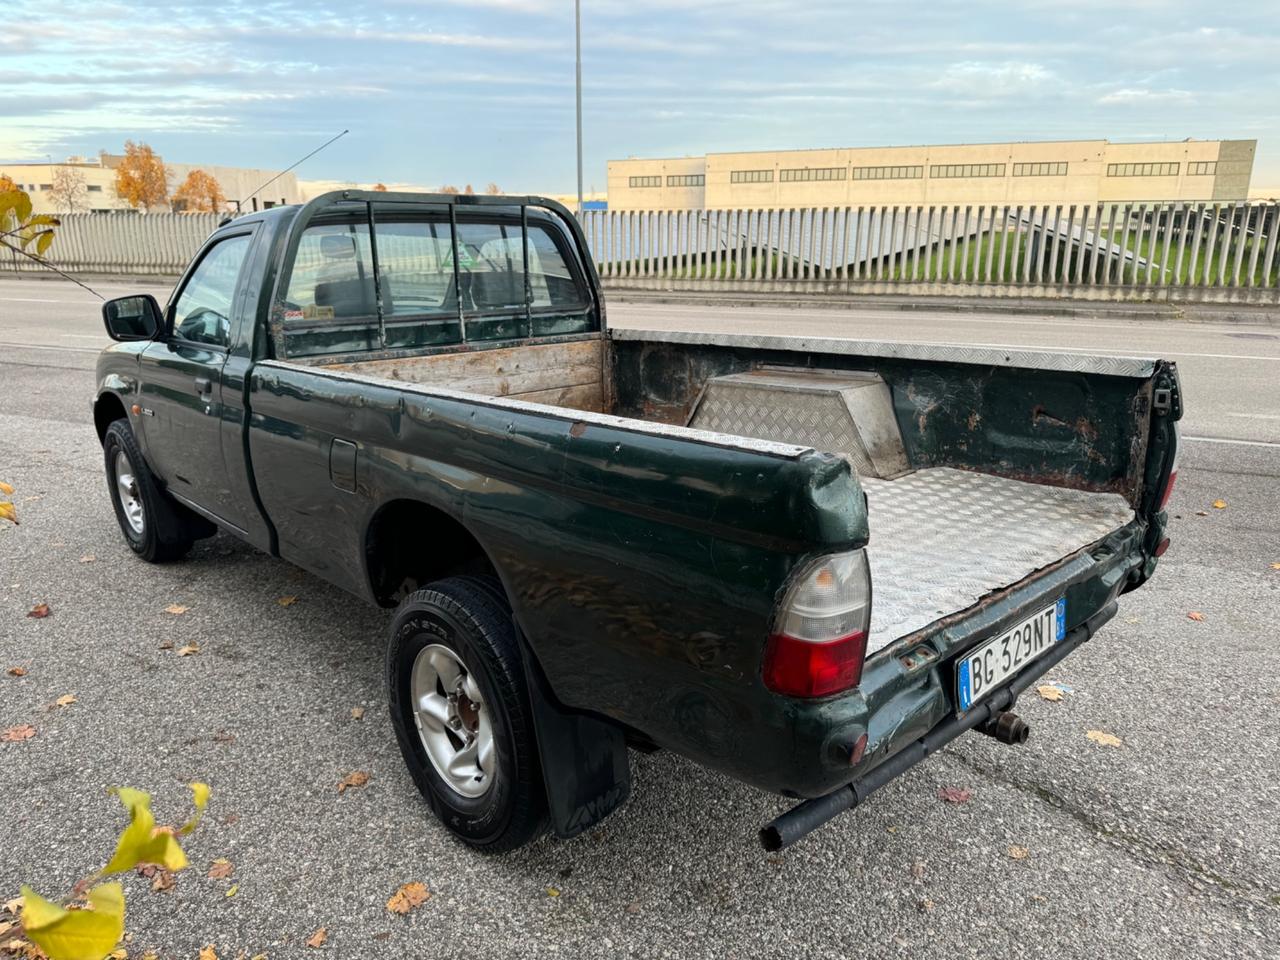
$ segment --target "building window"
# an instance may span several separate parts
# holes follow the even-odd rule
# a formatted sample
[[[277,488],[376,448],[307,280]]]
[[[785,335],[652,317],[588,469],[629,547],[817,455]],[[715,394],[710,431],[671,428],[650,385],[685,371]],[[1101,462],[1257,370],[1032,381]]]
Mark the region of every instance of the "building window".
[[[866,167],[854,167],[852,171],[852,180],[918,179],[923,178],[923,166],[868,166]]]
[[[982,178],[1005,177],[1005,164],[999,164],[954,164],[930,165],[930,178]]]
[[[1107,171],[1107,177],[1140,177],[1163,176],[1176,176],[1179,171],[1179,163],[1116,163],[1108,164]]]
[[[48,191],[52,189],[52,184],[43,183],[39,185],[39,190],[44,191]]]
[[[629,178],[629,186],[632,188],[656,188],[662,186],[662,176],[633,176]]]
[[[98,184],[90,184],[86,186],[88,192],[102,192],[102,185]]]
[[[667,175],[667,187],[700,187],[705,185],[705,176],[702,174],[692,174],[690,175]]]
[[[828,168],[803,168],[781,169],[779,178],[781,182],[824,181],[845,180],[847,171],[845,167],[830,167]]]
[[[1013,177],[1064,176],[1068,175],[1068,162],[1037,162],[1035,163],[1014,163],[1013,168]]]
[[[1190,162],[1188,166],[1188,175],[1195,176],[1211,176],[1216,175],[1216,161],[1199,161],[1195,162]]]
[[[731,183],[769,183],[773,181],[774,170],[770,169],[762,169],[760,170],[737,170],[731,171],[730,179]]]

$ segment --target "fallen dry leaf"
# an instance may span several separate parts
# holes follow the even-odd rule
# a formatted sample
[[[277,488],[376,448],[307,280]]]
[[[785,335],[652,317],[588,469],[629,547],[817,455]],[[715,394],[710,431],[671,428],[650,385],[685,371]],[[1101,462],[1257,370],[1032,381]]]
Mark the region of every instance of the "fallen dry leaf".
[[[628,914],[640,914],[643,908],[641,904],[637,901],[630,902],[625,909]]]
[[[11,676],[16,677],[21,677],[27,675],[27,671],[25,668],[18,666],[9,668],[6,672]]]
[[[11,496],[15,491],[14,487],[6,482],[0,481],[0,494],[7,496]]]
[[[238,891],[238,884],[233,884],[225,891],[225,897],[228,898],[234,897]]]
[[[555,898],[561,896],[561,891],[557,888],[548,886],[546,889],[546,892],[549,897]]]
[[[171,604],[165,608],[164,612],[174,615],[181,615],[186,613],[191,608],[188,606],[176,604]]]
[[[1043,700],[1054,702],[1061,701],[1064,695],[1061,689],[1051,684],[1037,686],[1037,692]]]
[[[938,792],[938,798],[946,802],[957,805],[967,803],[972,797],[972,792],[966,788],[948,787],[943,787]]]
[[[227,858],[217,858],[212,862],[207,875],[210,879],[224,879],[230,876],[234,869],[234,865]]]
[[[917,910],[922,913],[929,913],[933,911],[936,905],[934,901],[930,899],[924,899],[917,902]]]
[[[306,946],[313,948],[318,948],[324,945],[327,940],[328,934],[327,928],[322,926],[315,931],[305,942]]]
[[[359,720],[363,718],[365,712],[365,708],[357,706],[352,708],[350,712],[352,719]]]
[[[1271,567],[1273,570],[1280,571],[1280,562],[1272,562]]]
[[[924,862],[916,861],[911,865],[910,872],[914,880],[921,881],[925,877],[926,871],[926,865]]]
[[[35,606],[26,614],[27,618],[40,619],[48,617],[51,613],[51,609],[48,603],[40,603]]]
[[[68,694],[58,698],[55,702],[55,705],[59,707],[65,707],[77,702],[77,697],[73,694]]]
[[[12,503],[6,501],[0,503],[0,519],[4,519],[17,525],[19,524],[16,513],[16,509]]]
[[[1008,848],[1008,854],[1012,859],[1019,860],[1027,859],[1030,853],[1029,849],[1025,847],[1011,844]]]
[[[1204,614],[1199,611],[1190,611],[1187,615],[1188,619],[1198,622],[1202,622],[1206,619]]]
[[[218,960],[218,957],[215,948],[211,945],[207,945],[199,951],[198,960]]]
[[[196,643],[192,643],[183,646],[177,650],[177,655],[180,657],[184,657],[197,654],[201,651]]]
[[[1115,747],[1120,747],[1123,741],[1118,737],[1112,734],[1098,730],[1089,730],[1086,735],[1088,739],[1102,746]]]
[[[164,640],[159,646],[159,650],[171,650],[175,647],[172,640]]]
[[[415,908],[431,896],[425,884],[416,881],[403,884],[387,902],[386,907],[391,912],[403,915]]]
[[[1196,516],[1204,517],[1209,515],[1207,511],[1200,510],[1196,512]]]
[[[176,882],[176,876],[174,872],[166,869],[158,869],[152,879],[152,888],[153,892],[166,892],[172,889]]]
[[[288,596],[283,596],[277,599],[277,604],[283,607],[287,607],[296,603],[300,599],[296,596],[290,595]]]
[[[79,560],[80,563],[90,563],[96,561],[96,556],[91,554],[87,554],[80,557]]]
[[[1216,509],[1223,509],[1227,507],[1227,502],[1222,499],[1216,499],[1211,505]]]
[[[17,915],[22,909],[24,905],[24,899],[21,895],[6,901],[3,905],[3,909],[8,913],[12,915]]]
[[[370,776],[367,772],[361,771],[354,771],[350,773],[339,782],[337,788],[340,795],[348,788],[361,787],[368,783]]]
[[[212,738],[214,742],[225,743],[234,742],[235,736],[224,730],[218,730],[213,736]]]
[[[29,739],[35,735],[36,730],[31,724],[22,724],[10,727],[0,732],[0,741],[9,742],[20,742]]]

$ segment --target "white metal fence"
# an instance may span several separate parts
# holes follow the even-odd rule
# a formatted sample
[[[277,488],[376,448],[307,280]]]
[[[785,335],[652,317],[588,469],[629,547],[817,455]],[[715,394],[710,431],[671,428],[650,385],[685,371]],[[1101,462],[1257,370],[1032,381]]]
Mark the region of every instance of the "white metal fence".
[[[991,205],[986,204],[665,211],[587,211],[581,219],[590,250],[607,288],[677,290],[941,293],[1127,299],[1194,299],[1280,303],[1280,203],[1222,203],[1170,203]],[[98,274],[175,275],[219,222],[218,214],[77,214],[63,217],[49,259],[63,270]],[[38,271],[40,266],[8,254],[0,257],[0,270]]]

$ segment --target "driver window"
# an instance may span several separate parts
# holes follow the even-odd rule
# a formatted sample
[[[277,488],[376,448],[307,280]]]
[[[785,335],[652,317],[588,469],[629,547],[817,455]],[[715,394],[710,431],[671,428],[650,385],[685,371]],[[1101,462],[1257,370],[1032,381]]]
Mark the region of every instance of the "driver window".
[[[212,247],[196,268],[176,302],[174,317],[174,334],[184,340],[224,347],[230,345],[230,323],[232,303],[241,267],[249,248],[251,236],[241,235],[220,242]]]

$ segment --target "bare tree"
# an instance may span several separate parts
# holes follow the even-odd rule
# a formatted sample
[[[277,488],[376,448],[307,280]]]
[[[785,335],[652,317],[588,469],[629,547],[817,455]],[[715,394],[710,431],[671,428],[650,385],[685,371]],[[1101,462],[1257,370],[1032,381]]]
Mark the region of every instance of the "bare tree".
[[[491,182],[485,187],[485,193],[488,195],[500,195],[502,191],[498,184]]]
[[[70,214],[86,208],[87,184],[83,172],[71,166],[60,166],[54,171],[50,190],[51,200],[59,211]]]
[[[465,195],[474,195],[475,192],[471,184],[468,183],[463,191]]]
[[[440,187],[438,192],[442,194],[455,195],[459,193],[457,186],[445,185]]]

